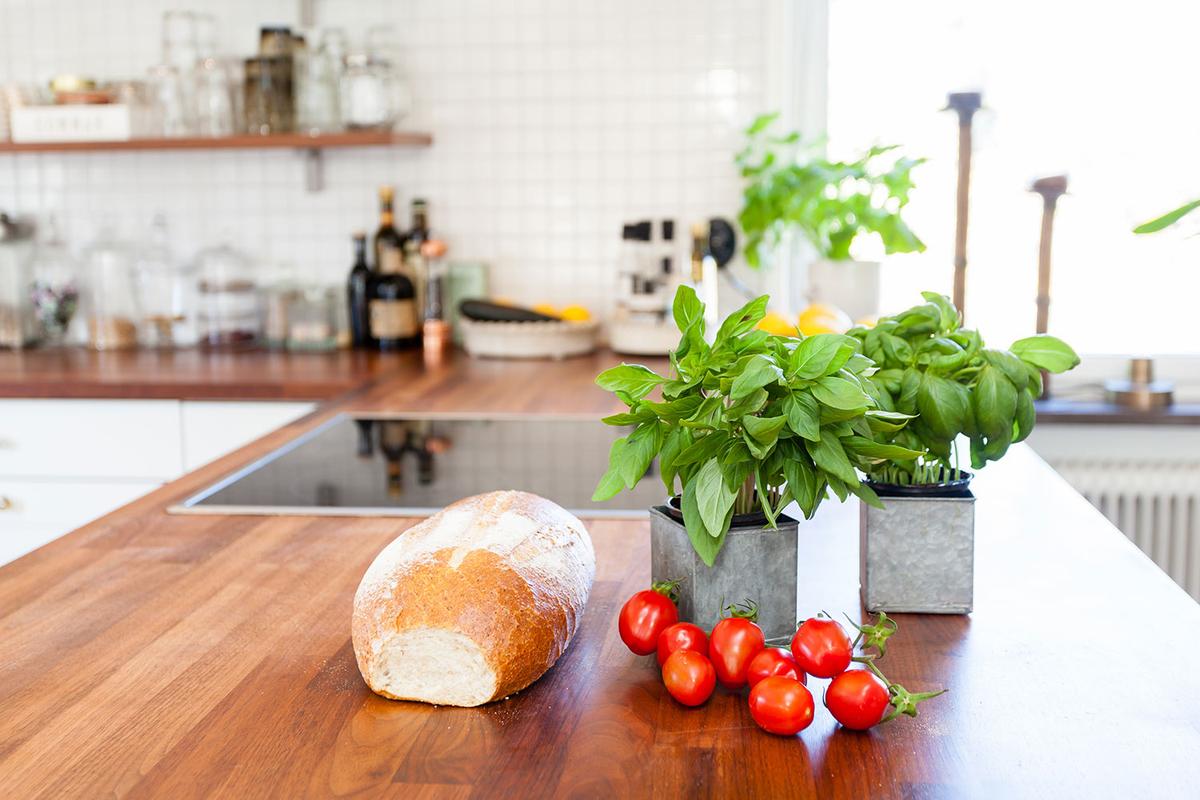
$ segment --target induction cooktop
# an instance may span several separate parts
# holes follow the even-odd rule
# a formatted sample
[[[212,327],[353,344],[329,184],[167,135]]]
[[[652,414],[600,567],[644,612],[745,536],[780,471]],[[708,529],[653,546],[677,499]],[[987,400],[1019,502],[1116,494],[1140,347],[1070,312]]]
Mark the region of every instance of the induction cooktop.
[[[167,510],[181,513],[427,516],[464,497],[493,490],[518,489],[539,494],[585,518],[644,516],[648,507],[663,503],[666,493],[654,464],[638,486],[602,503],[591,502],[591,495],[607,464],[611,442],[630,431],[605,425],[591,417],[404,415],[397,417],[338,416]]]

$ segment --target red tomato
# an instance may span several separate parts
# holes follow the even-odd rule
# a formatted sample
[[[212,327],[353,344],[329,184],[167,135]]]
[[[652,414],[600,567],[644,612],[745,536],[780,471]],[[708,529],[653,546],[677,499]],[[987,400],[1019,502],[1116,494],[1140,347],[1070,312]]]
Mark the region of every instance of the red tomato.
[[[807,673],[820,678],[831,678],[845,671],[851,662],[852,650],[852,643],[844,629],[838,622],[823,618],[811,618],[802,623],[792,639],[791,650],[799,666]]]
[[[855,730],[865,730],[879,723],[890,705],[890,696],[887,687],[877,676],[866,670],[857,669],[846,671],[838,675],[830,682],[825,691],[823,702],[837,721],[844,727]]]
[[[651,589],[639,591],[626,602],[620,611],[618,628],[622,640],[632,652],[638,655],[648,655],[656,651],[659,634],[666,628],[678,621],[678,611],[673,601],[663,594]]]
[[[774,675],[792,678],[806,684],[806,675],[799,667],[790,651],[779,647],[766,647],[753,657],[747,668],[747,683],[751,688],[764,678]]]
[[[722,686],[731,689],[738,689],[747,684],[747,670],[750,662],[765,646],[765,639],[760,627],[748,619],[737,617],[721,619],[714,627],[710,636],[710,653],[717,677]]]
[[[675,700],[687,706],[697,706],[703,704],[713,693],[716,681],[716,674],[712,663],[701,653],[689,650],[678,650],[667,658],[662,669],[663,681],[668,691]]]
[[[709,653],[708,638],[701,628],[691,623],[681,622],[665,628],[659,635],[657,645],[657,659],[660,666],[664,664],[670,654],[679,650],[687,650],[697,652],[708,658]]]
[[[777,735],[792,736],[810,725],[814,715],[814,703],[810,691],[797,680],[781,676],[770,676],[762,680],[751,689],[749,700],[751,714],[755,722],[766,731]]]

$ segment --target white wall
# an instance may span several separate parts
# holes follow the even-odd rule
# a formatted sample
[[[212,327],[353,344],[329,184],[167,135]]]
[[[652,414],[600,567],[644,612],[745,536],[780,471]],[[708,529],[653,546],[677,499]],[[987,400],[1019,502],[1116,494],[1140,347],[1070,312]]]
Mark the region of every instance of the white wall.
[[[430,150],[368,149],[327,152],[325,191],[305,193],[301,159],[293,152],[227,151],[0,155],[0,209],[31,213],[60,212],[72,242],[83,245],[100,211],[111,212],[129,233],[137,233],[158,209],[167,212],[184,253],[189,255],[227,229],[237,244],[269,263],[290,262],[331,282],[342,280],[350,262],[350,233],[375,224],[375,188],[394,181],[404,204],[416,194],[430,200],[432,226],[451,243],[452,257],[489,260],[496,292],[522,301],[583,302],[604,309],[612,290],[621,222],[651,215],[689,222],[718,214],[732,217],[739,206],[740,183],[731,160],[745,125],[765,107],[772,0],[504,0],[406,0],[316,0],[317,25],[341,25],[357,42],[371,23],[391,23],[398,31],[419,108],[406,126],[432,131],[436,142]],[[147,0],[0,0],[0,81],[43,81],[60,72],[107,77],[141,76],[160,55],[160,13],[178,5],[217,15],[227,53],[251,54],[260,22],[296,22],[297,0],[191,0],[183,5]]]

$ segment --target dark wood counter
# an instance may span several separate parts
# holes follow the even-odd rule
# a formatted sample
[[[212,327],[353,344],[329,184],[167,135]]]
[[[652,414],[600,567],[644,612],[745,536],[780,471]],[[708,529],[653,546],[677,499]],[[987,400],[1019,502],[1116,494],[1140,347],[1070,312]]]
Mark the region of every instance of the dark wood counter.
[[[294,353],[264,350],[238,353],[217,353],[198,350],[97,352],[79,348],[0,352],[0,397],[37,398],[228,399],[328,400],[361,388],[382,375],[420,371],[419,359],[412,353],[398,354],[346,351],[331,353]]]
[[[761,797],[883,798],[1192,796],[1200,782],[1200,608],[1023,445],[978,478],[976,612],[969,617],[904,615],[883,668],[914,691],[946,685],[951,693],[924,704],[918,720],[903,719],[866,734],[838,730],[824,711],[798,739],[773,738],[754,727],[743,696],[719,692],[704,708],[686,711],[665,695],[652,659],[630,655],[616,635],[615,614],[626,597],[649,581],[647,522],[590,522],[599,571],[580,632],[560,663],[532,687],[505,701],[469,711],[389,701],[370,694],[357,672],[348,637],[352,597],[366,565],[409,521],[390,519],[168,516],[164,508],[338,411],[336,404],[0,569],[0,784],[6,797],[501,797]],[[379,382],[355,398],[356,407],[386,410],[601,412],[613,404],[590,380],[610,356],[500,366],[461,359],[438,371]],[[829,505],[818,520],[801,525],[802,610],[858,611],[856,507]]]

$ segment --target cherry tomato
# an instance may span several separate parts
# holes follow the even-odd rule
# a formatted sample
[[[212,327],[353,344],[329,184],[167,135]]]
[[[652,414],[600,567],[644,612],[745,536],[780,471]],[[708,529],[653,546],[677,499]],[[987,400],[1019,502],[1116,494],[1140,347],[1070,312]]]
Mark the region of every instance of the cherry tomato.
[[[713,693],[716,681],[716,674],[712,663],[701,653],[690,650],[678,650],[667,658],[662,669],[663,681],[668,691],[675,700],[686,706],[697,706],[703,704]]]
[[[852,643],[843,627],[837,622],[830,619],[818,618],[811,618],[803,622],[793,637],[791,644],[791,650],[799,666],[807,673],[820,678],[831,678],[845,671],[851,662],[852,650]]]
[[[823,700],[824,704],[838,722],[845,727],[854,730],[865,730],[879,723],[891,703],[887,687],[877,676],[866,670],[857,669],[846,671],[836,676],[826,688]]]
[[[618,625],[620,637],[630,650],[638,655],[648,655],[656,651],[659,634],[666,628],[678,621],[678,611],[674,602],[664,594],[654,589],[638,591],[625,603],[620,612]]]
[[[814,703],[810,691],[796,679],[780,676],[768,676],[754,686],[749,695],[750,712],[755,722],[766,731],[777,735],[792,736],[810,725],[814,715]]]
[[[766,647],[757,654],[749,663],[747,670],[747,683],[751,688],[764,678],[774,675],[792,678],[806,684],[806,675],[799,667],[790,651],[779,647]]]
[[[678,650],[688,650],[697,652],[708,658],[709,653],[708,638],[701,628],[691,623],[681,622],[667,627],[659,634],[657,646],[657,659],[660,666],[664,664],[670,654]]]
[[[717,677],[722,686],[731,689],[739,689],[747,684],[747,670],[750,662],[765,646],[765,640],[761,628],[749,619],[738,617],[731,617],[720,620],[712,630],[709,643],[710,653]]]

